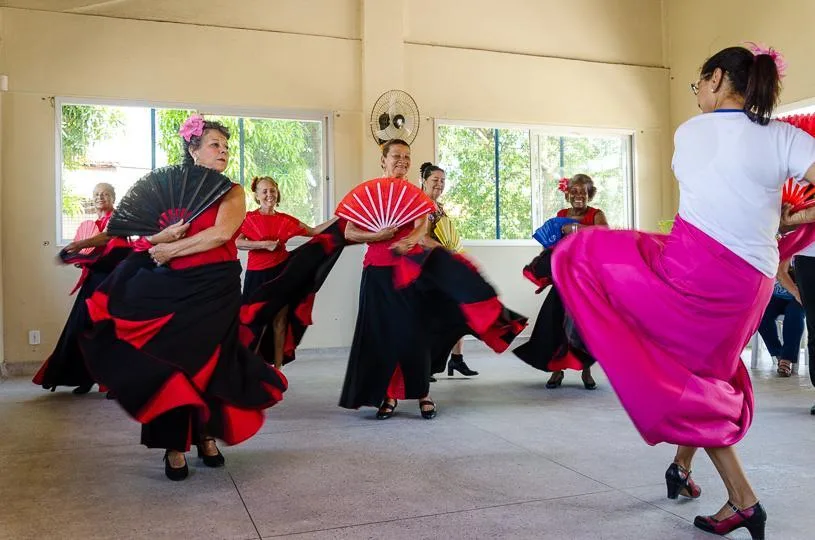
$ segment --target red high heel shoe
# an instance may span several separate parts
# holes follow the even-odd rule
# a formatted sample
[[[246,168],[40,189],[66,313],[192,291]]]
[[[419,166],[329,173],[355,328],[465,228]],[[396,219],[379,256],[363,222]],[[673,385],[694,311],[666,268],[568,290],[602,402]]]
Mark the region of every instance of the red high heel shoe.
[[[677,499],[680,494],[689,498],[694,499],[698,498],[701,494],[701,489],[691,478],[691,472],[676,463],[672,463],[667,470],[665,474],[667,489],[667,497],[670,499]]]
[[[694,523],[695,526],[707,532],[723,536],[739,528],[743,527],[747,528],[750,533],[753,540],[764,540],[765,526],[767,518],[767,514],[758,501],[755,505],[742,510],[735,506],[731,501],[726,502],[735,513],[731,516],[722,520],[717,520],[712,516],[696,516]]]

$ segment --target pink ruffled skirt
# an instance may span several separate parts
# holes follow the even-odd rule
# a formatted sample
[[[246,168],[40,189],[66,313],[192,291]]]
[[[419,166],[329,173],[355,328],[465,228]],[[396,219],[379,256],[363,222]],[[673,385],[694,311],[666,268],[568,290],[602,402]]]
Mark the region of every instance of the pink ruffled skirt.
[[[677,216],[671,235],[591,228],[562,241],[553,255],[553,279],[589,350],[602,366],[626,411],[648,445],[662,442],[701,447],[731,446],[744,436],[753,418],[753,391],[748,371],[739,356],[757,328],[773,289],[773,281],[719,243]]]

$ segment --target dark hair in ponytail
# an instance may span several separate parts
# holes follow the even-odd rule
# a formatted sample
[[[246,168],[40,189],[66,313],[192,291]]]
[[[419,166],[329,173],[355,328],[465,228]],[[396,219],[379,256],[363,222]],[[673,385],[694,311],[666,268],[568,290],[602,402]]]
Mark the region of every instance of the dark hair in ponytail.
[[[701,78],[706,80],[710,78],[716,69],[720,69],[729,81],[733,91],[746,99],[744,109],[751,120],[762,125],[768,124],[780,93],[780,76],[774,58],[768,54],[761,54],[755,55],[749,50],[743,47],[730,47],[722,50],[709,58],[704,64],[701,70]]]
[[[230,138],[230,131],[226,126],[219,122],[215,121],[205,120],[201,136],[192,135],[189,141],[187,141],[182,137],[182,142],[184,154],[182,164],[186,166],[192,165],[194,164],[194,160],[191,154],[191,150],[195,150],[199,148],[201,144],[203,136],[207,130],[213,129],[218,131],[228,139]]]
[[[426,162],[421,165],[420,170],[420,175],[423,182],[434,172],[438,171],[444,173],[444,169],[432,164],[431,162]]]

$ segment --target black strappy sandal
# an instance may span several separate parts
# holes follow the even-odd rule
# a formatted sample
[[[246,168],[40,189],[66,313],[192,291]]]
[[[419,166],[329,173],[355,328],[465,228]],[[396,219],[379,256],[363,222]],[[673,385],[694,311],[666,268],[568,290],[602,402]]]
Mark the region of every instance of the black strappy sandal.
[[[393,415],[396,407],[398,403],[398,401],[394,399],[392,404],[386,399],[383,403],[379,408],[376,414],[376,419],[382,420],[391,418]]]
[[[419,401],[420,410],[421,416],[425,419],[432,419],[437,415],[437,411],[435,403],[429,399],[424,399]],[[433,409],[426,410],[422,407],[430,405]]]

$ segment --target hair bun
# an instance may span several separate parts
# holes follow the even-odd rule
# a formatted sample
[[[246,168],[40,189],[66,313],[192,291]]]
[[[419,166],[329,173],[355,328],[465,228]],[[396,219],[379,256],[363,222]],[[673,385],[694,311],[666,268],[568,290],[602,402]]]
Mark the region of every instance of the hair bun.
[[[425,174],[425,173],[428,169],[433,167],[433,164],[430,162],[424,162],[420,167],[420,173],[423,178]]]

